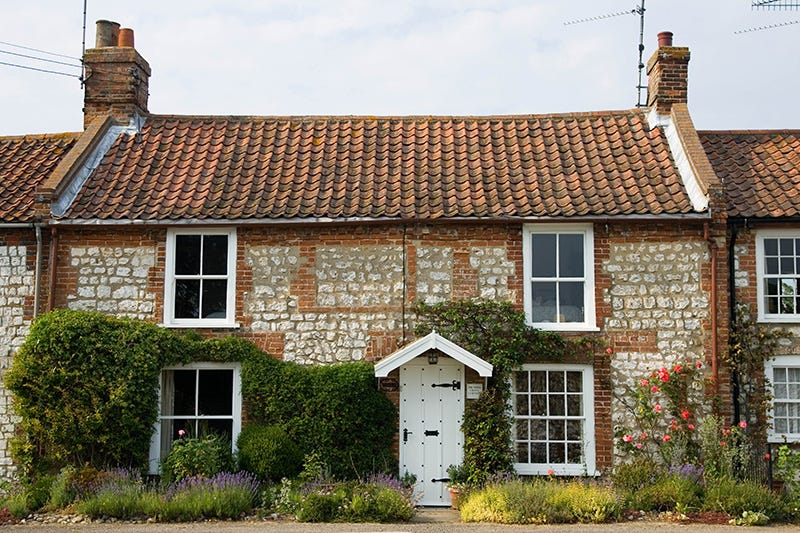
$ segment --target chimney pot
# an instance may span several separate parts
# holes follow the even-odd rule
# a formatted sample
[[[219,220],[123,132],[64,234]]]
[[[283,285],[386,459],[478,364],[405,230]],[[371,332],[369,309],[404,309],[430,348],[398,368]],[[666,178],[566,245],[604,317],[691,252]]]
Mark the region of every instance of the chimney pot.
[[[134,33],[133,29],[127,28],[121,28],[119,31],[118,42],[118,46],[123,47],[134,47]]]
[[[120,24],[112,21],[104,20],[98,20],[96,23],[96,48],[105,47],[113,47],[118,45]]]
[[[657,34],[658,41],[658,47],[669,47],[673,46],[673,33],[668,31],[664,31]]]

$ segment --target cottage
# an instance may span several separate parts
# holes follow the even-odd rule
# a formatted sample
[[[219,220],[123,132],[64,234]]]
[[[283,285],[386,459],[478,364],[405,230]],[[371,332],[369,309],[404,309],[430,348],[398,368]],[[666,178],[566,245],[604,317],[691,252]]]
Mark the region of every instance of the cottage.
[[[727,212],[722,186],[694,128],[686,104],[689,51],[665,39],[648,64],[650,91],[647,109],[561,114],[470,117],[442,116],[380,117],[355,116],[263,117],[170,116],[147,111],[149,65],[134,48],[132,32],[100,20],[96,47],[86,51],[85,132],[53,138],[0,139],[1,170],[0,274],[3,278],[2,367],[7,367],[35,313],[59,307],[95,310],[152,321],[170,328],[193,328],[208,334],[244,336],[277,357],[310,365],[360,360],[376,361],[376,376],[399,385],[392,395],[401,407],[398,438],[400,467],[425,479],[425,504],[447,503],[442,494],[444,470],[462,456],[459,421],[465,404],[479,391],[492,366],[440,336],[413,339],[413,305],[463,298],[505,300],[524,310],[530,324],[543,329],[602,338],[614,352],[567,364],[526,363],[514,377],[516,470],[525,474],[597,474],[613,465],[613,427],[627,416],[615,398],[637,374],[680,361],[703,361],[718,393],[728,394],[728,376],[720,361],[728,330]],[[234,439],[241,425],[238,366],[211,363],[163,370],[161,418],[150,455],[155,466],[177,432],[169,398],[188,383],[201,383],[192,395],[227,395],[213,423]],[[441,411],[425,413],[422,400],[438,400]],[[4,401],[4,439],[14,427]],[[206,415],[195,412],[187,417],[199,423]]]

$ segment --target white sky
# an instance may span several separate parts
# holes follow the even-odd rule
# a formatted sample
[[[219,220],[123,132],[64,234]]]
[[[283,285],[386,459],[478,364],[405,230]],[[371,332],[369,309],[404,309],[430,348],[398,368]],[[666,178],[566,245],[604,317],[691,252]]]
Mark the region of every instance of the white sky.
[[[135,30],[136,48],[151,65],[149,111],[162,114],[244,115],[470,115],[548,113],[632,108],[636,103],[639,18],[635,13],[567,26],[563,22],[636,9],[638,0],[88,0],[87,49],[95,45],[95,20],[108,19]],[[646,0],[644,62],[654,53],[658,31],[674,31],[675,45],[690,47],[689,107],[698,129],[739,129],[800,128],[800,23],[800,11],[759,11],[751,9],[751,0]],[[78,80],[0,65],[0,135],[82,130],[82,92]],[[78,57],[81,53],[83,0],[0,0],[0,41]],[[78,69],[38,62],[0,52],[0,61],[79,73]],[[736,35],[737,30],[784,23],[782,27]],[[0,51],[42,55],[0,43]]]

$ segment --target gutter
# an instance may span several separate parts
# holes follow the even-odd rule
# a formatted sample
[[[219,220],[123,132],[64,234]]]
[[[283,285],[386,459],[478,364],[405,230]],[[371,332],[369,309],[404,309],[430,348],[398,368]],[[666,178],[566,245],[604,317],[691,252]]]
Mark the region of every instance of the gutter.
[[[34,279],[34,299],[32,317],[34,319],[38,317],[40,304],[41,277],[43,244],[42,237],[42,228],[47,224],[39,223],[0,223],[0,230],[5,229],[34,229],[36,237],[36,253]]]

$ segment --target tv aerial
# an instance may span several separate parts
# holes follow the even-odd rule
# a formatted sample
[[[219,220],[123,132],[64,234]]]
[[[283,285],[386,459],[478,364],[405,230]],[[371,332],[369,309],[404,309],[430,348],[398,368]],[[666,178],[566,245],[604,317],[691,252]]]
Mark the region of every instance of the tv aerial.
[[[800,9],[800,0],[752,0],[751,5],[752,9],[766,11],[788,11]],[[771,24],[734,31],[734,34],[740,34],[773,29],[796,24],[800,24],[800,20],[789,21]]]
[[[640,28],[638,51],[638,81],[636,86],[637,92],[637,102],[636,107],[645,107],[647,103],[642,103],[642,90],[648,87],[642,84],[643,72],[645,66],[643,62],[644,40],[645,6],[645,0],[640,0],[639,5],[630,10],[611,13],[573,20],[564,22],[564,26],[588,22],[593,22],[625,15],[638,15],[640,19],[639,29]],[[786,2],[789,0],[780,0]],[[799,4],[800,0],[796,0]]]

